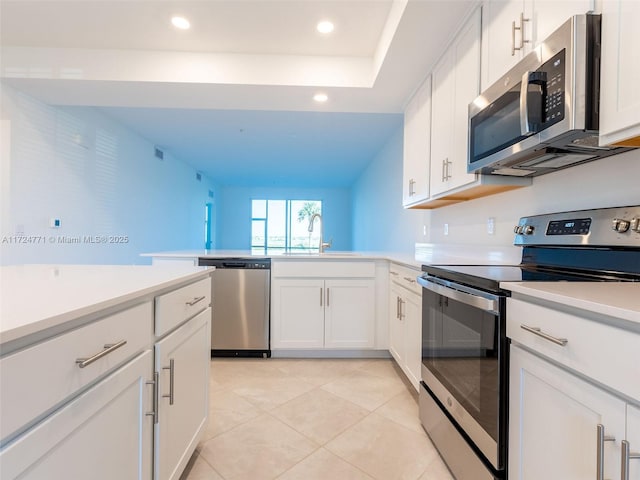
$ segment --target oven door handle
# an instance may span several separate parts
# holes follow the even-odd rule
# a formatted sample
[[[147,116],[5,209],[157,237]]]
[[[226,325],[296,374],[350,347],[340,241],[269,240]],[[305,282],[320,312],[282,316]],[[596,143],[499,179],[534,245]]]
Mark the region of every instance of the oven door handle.
[[[417,280],[421,286],[433,292],[493,314],[499,315],[498,307],[499,307],[498,296],[494,295],[452,282],[437,279],[430,277],[424,277],[420,276]]]

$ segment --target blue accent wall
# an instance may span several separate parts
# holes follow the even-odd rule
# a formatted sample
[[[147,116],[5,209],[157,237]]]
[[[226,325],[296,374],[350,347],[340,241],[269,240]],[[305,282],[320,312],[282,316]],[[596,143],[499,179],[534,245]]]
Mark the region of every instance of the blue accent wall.
[[[222,186],[217,189],[216,214],[217,218],[216,227],[216,248],[227,250],[248,250],[251,246],[251,200],[258,199],[318,200],[323,201],[323,233],[325,242],[332,239],[333,243],[331,250],[338,251],[351,250],[352,243],[351,188],[306,188],[246,187]]]
[[[428,212],[420,210],[407,210],[402,207],[403,157],[403,129],[402,125],[375,157],[354,185],[352,190],[353,226],[353,250],[374,252],[379,251],[413,254],[416,242],[424,241],[422,227]]]

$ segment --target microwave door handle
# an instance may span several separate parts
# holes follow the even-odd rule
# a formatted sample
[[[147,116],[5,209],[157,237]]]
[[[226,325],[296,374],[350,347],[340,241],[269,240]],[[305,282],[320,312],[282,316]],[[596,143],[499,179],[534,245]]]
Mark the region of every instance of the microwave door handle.
[[[520,125],[521,135],[528,136],[534,133],[531,129],[529,121],[528,93],[530,71],[526,71],[522,77],[520,95]]]
[[[546,72],[534,71],[527,71],[522,75],[520,94],[520,127],[522,136],[529,136],[537,132],[538,126],[543,122],[542,107],[546,93]],[[529,105],[529,86],[533,84],[540,86],[540,104],[536,105]],[[536,108],[540,111],[535,115],[531,115],[531,108]]]

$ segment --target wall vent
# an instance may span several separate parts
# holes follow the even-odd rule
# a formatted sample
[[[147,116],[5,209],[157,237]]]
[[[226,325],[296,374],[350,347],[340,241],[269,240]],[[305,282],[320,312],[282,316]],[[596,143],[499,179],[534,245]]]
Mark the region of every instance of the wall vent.
[[[202,177],[200,173],[196,173],[196,177],[197,181],[201,181]]]
[[[156,146],[155,148],[155,157],[161,160],[163,160],[164,156],[164,152],[158,148]]]

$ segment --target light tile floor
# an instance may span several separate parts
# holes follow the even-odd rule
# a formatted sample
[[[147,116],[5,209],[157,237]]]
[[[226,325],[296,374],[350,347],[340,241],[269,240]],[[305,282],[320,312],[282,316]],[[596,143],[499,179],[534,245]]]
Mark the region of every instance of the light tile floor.
[[[392,360],[374,359],[213,359],[211,366],[210,399],[210,422],[207,431],[180,480],[394,480],[453,480],[418,421],[417,394]]]

